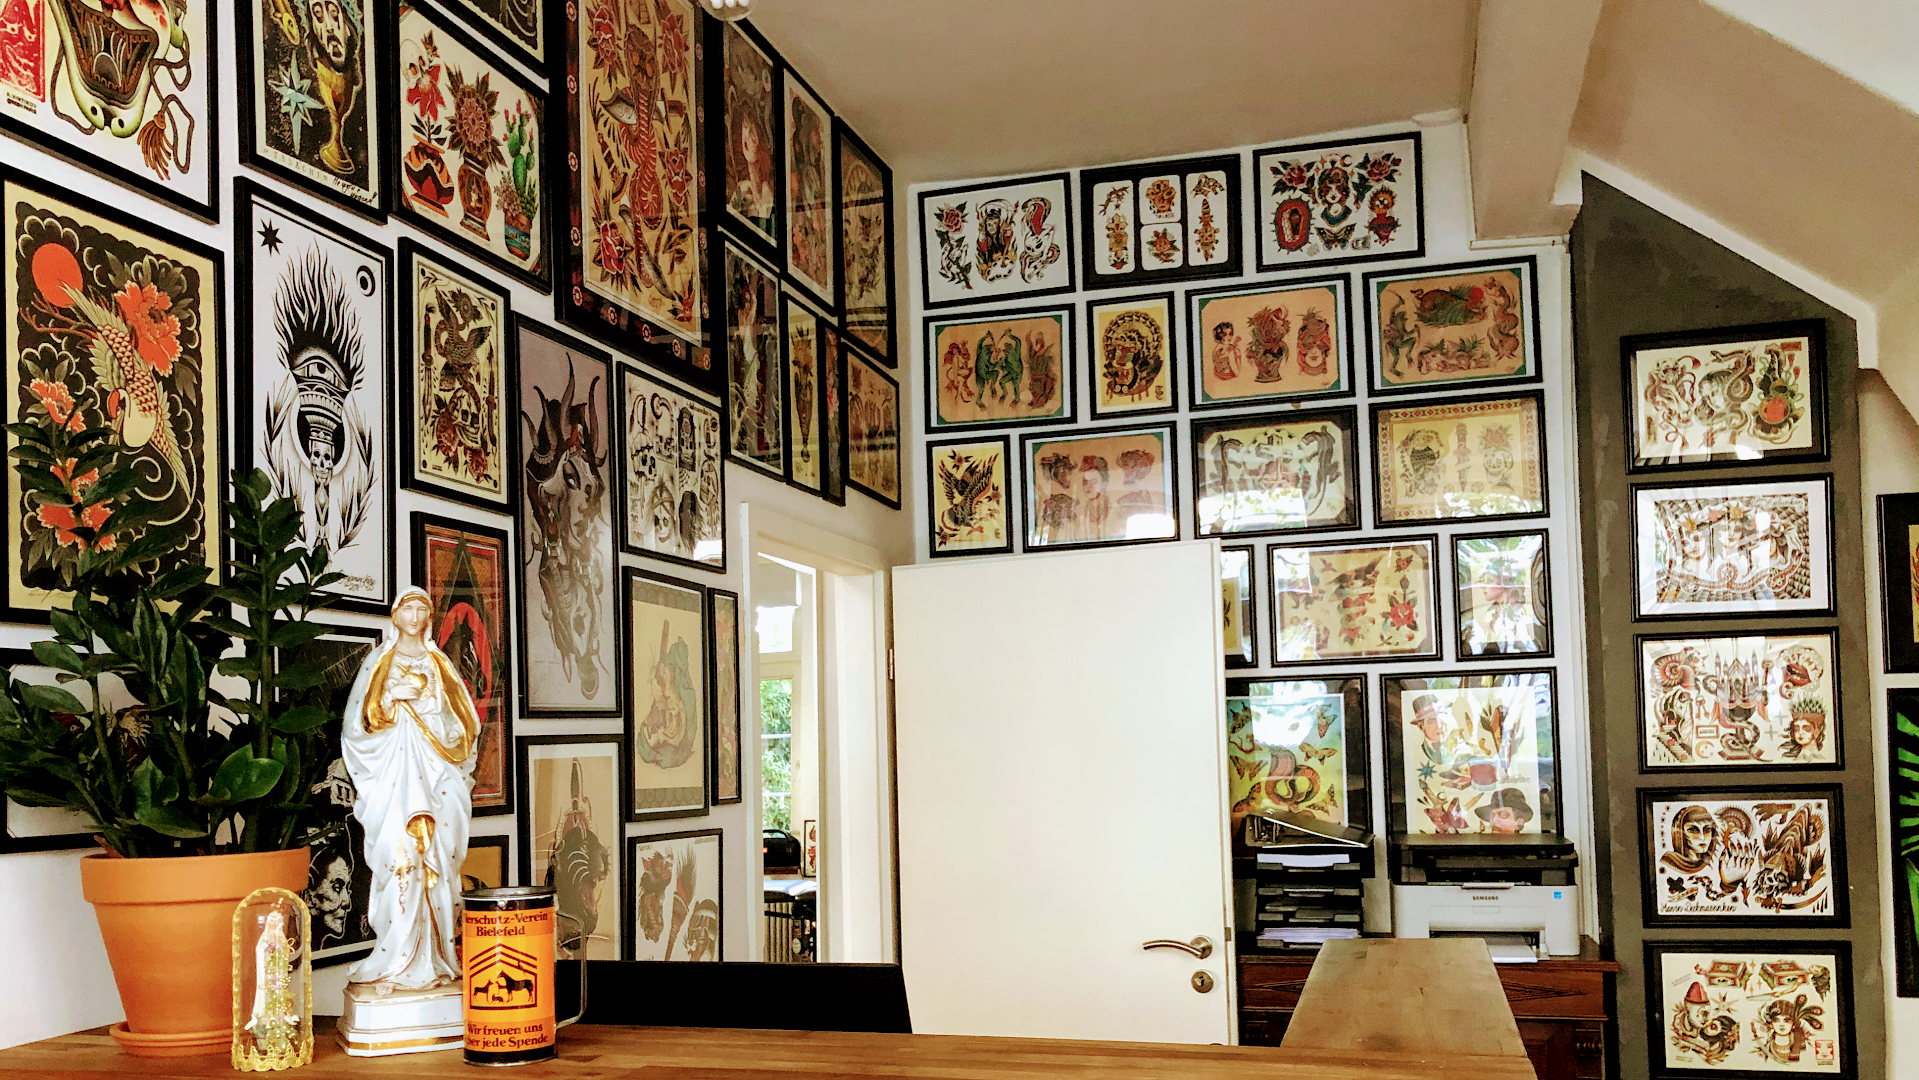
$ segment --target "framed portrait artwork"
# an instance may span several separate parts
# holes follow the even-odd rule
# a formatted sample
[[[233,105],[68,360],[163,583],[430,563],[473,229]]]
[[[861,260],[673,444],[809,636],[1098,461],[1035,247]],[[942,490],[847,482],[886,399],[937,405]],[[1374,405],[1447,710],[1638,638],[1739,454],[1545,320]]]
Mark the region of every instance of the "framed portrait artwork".
[[[1073,308],[1063,307],[925,319],[927,433],[970,427],[1014,427],[1070,422],[1074,419],[1073,397],[1077,384],[1072,337]]]
[[[1919,997],[1919,815],[1913,812],[1919,805],[1919,764],[1919,689],[1894,688],[1887,691],[1888,760],[1900,763],[1889,771],[1891,806],[1897,809],[1891,816],[1891,871],[1895,970],[1893,981],[1898,997]]]
[[[1164,161],[1083,170],[1079,179],[1084,258],[1082,287],[1091,290],[1169,281],[1239,275],[1242,268],[1240,209],[1241,157],[1234,155]]]
[[[834,117],[804,79],[788,66],[782,76],[782,117],[784,121],[786,217],[785,269],[788,276],[825,305],[834,305],[838,283],[836,244],[838,238],[836,172],[833,150]]]
[[[743,799],[741,759],[743,742],[742,727],[743,707],[740,677],[740,597],[727,590],[708,589],[712,653],[713,757],[712,804],[719,805],[738,803]]]
[[[578,921],[579,931],[564,919],[557,924],[556,949],[560,959],[616,960],[623,958],[626,936],[622,931],[623,907],[622,794],[625,773],[619,734],[521,736],[518,740],[519,786],[525,805],[517,820],[519,879],[525,885],[555,887],[557,914]]]
[[[1639,793],[1642,896],[1646,926],[1814,926],[1845,929],[1849,924],[1840,789],[1837,785],[1751,789],[1641,789]]]
[[[1451,539],[1453,552],[1457,658],[1514,655],[1549,656],[1553,653],[1552,612],[1547,532],[1539,531],[1496,534],[1459,535]]]
[[[1416,259],[1424,254],[1422,140],[1418,130],[1401,134],[1264,149],[1254,152],[1253,171],[1258,213],[1257,271],[1278,271],[1382,259]]]
[[[1475,674],[1382,675],[1382,714],[1388,753],[1388,809],[1392,831],[1426,835],[1555,833],[1559,830],[1560,791],[1556,751],[1556,694],[1552,670],[1480,672]]]
[[[1313,411],[1295,411],[1192,421],[1192,463],[1197,537],[1309,532],[1358,527],[1360,523],[1355,409],[1350,407]]]
[[[383,12],[373,5],[329,0],[292,4],[247,0],[232,7],[237,19],[241,161],[353,212],[384,221],[391,167],[380,155],[373,118],[385,115],[390,88],[376,66],[387,50]]]
[[[1645,945],[1645,980],[1648,986],[1646,1026],[1652,1074],[1696,1080],[1727,1077],[1754,1080],[1794,1075],[1856,1076],[1850,943],[1843,941],[1785,941],[1770,939],[1734,941],[1648,941]]]
[[[928,523],[929,555],[934,558],[955,556],[1010,553],[1014,547],[1009,502],[1010,453],[1008,436],[998,436],[927,444]]]
[[[901,496],[901,426],[898,384],[856,349],[843,349],[845,364],[847,435],[847,484],[898,510]]]
[[[223,577],[225,469],[223,262],[217,251],[0,168],[0,221],[4,221],[6,250],[0,273],[5,308],[4,339],[12,373],[6,381],[6,416],[54,436],[95,427],[113,427],[111,468],[133,471],[139,478],[127,498],[153,508],[151,520],[114,532],[112,542],[124,546],[158,534],[170,538],[153,563],[155,575],[194,565],[208,566],[216,582]],[[29,492],[15,460],[7,466],[7,619],[45,623],[50,607],[65,608],[83,546],[100,541],[75,529],[97,530],[107,519],[76,521],[70,499],[51,497],[60,484],[49,478]],[[18,436],[7,433],[7,449],[20,446]]]
[[[620,473],[624,488],[621,544],[626,551],[722,573],[726,567],[726,537],[722,415],[718,407],[696,395],[668,385],[632,367],[618,364],[619,385]]]
[[[1822,460],[1827,457],[1825,391],[1824,320],[1802,321],[1624,338],[1621,344],[1627,404],[1630,471],[1757,461]]]
[[[1338,826],[1370,827],[1372,817],[1364,676],[1304,680],[1229,679],[1226,690],[1230,800],[1234,837],[1241,836],[1244,817],[1269,812],[1297,814]]]
[[[723,339],[728,385],[726,400],[729,410],[728,457],[783,480],[786,470],[784,383],[780,360],[783,347],[780,319],[780,288],[777,274],[729,243],[725,247]]]
[[[1669,772],[1720,772],[1732,769],[1839,769],[1843,762],[1837,638],[1833,630],[1810,630],[1670,637],[1642,636],[1636,639],[1638,655],[1638,699],[1642,770]]]
[[[712,680],[711,649],[704,588],[694,584],[630,568],[623,571],[629,632],[627,678],[634,705],[627,717],[631,774],[628,821],[704,814],[708,807],[708,695]]]
[[[1445,388],[1507,385],[1536,382],[1541,380],[1536,261],[1531,255],[1519,259],[1423,267],[1371,273],[1364,275],[1370,388],[1374,395],[1416,393]]]
[[[1071,292],[1075,284],[1073,231],[1070,224],[1070,180],[1066,172],[921,192],[918,197],[923,307],[929,310],[988,301]]]
[[[430,633],[435,644],[448,656],[466,684],[481,726],[472,797],[475,817],[512,813],[511,773],[512,728],[509,651],[512,555],[506,531],[415,511],[411,516],[412,580],[427,591],[432,613]]]
[[[216,14],[220,5],[183,3],[144,6],[66,3],[61,0],[21,0],[8,6],[3,20],[6,60],[0,63],[0,131],[212,224],[219,219],[217,176]]]
[[[1883,632],[1885,643],[1885,670],[1890,673],[1919,672],[1919,493],[1879,495],[1878,510]]]
[[[1542,394],[1535,393],[1483,398],[1453,398],[1407,405],[1373,405],[1371,414],[1375,437],[1374,506],[1378,527],[1456,519],[1504,519],[1543,516],[1547,511],[1544,431],[1541,422]]]
[[[821,382],[822,450],[822,497],[835,505],[844,506],[846,501],[847,442],[845,387],[846,350],[842,345],[842,336],[829,324],[822,328]]]
[[[1091,418],[1096,420],[1175,411],[1178,407],[1174,295],[1165,293],[1092,301],[1087,304],[1088,339],[1093,356]]]
[[[786,378],[788,482],[801,489],[819,495],[823,489],[825,468],[821,408],[821,359],[823,331],[831,322],[793,294],[782,297],[782,369]]]
[[[509,860],[510,838],[504,835],[469,836],[467,853],[460,870],[465,888],[506,888],[511,880],[511,865]]]
[[[493,45],[534,72],[545,72],[547,19],[544,0],[450,0],[449,7],[469,26],[479,31]]]
[[[560,322],[707,392],[719,393],[722,377],[706,334],[708,272],[703,183],[703,16],[696,0],[656,0],[644,3],[590,2],[556,5],[552,87],[558,136],[552,140],[555,209],[558,264],[554,305]]]
[[[894,249],[894,223],[891,169],[842,121],[836,120],[835,133],[839,211],[839,307],[845,332],[888,367],[896,367],[895,336],[895,296],[892,256]]]
[[[1269,579],[1274,665],[1440,658],[1443,641],[1436,622],[1439,614],[1437,540],[1431,536],[1313,546],[1269,548]]]
[[[490,58],[489,52],[444,14],[420,0],[400,0],[394,18],[396,48],[389,54],[388,86],[406,86],[406,94],[383,114],[385,152],[395,163],[394,209],[405,219],[494,268],[546,292],[552,289],[552,262],[547,247],[552,206],[545,184],[546,97],[512,68]]]
[[[1632,489],[1636,615],[1640,620],[1771,614],[1829,614],[1833,611],[1830,500],[1830,476],[1798,480],[1694,486],[1637,486]]]
[[[721,56],[720,63],[717,147],[713,151],[722,168],[721,221],[728,233],[770,259],[777,259],[783,239],[782,203],[784,142],[779,104],[782,65],[775,49],[746,21],[713,22]]]
[[[396,587],[394,448],[391,398],[394,332],[390,321],[393,252],[356,234],[295,212],[288,201],[241,177],[235,181],[236,333],[253,362],[236,365],[237,396],[241,404],[238,465],[266,471],[276,497],[293,498],[306,510],[300,543],[329,552],[328,569],[346,575],[332,590],[337,608],[385,616]]]
[[[511,464],[518,428],[507,408],[507,389],[518,381],[509,366],[508,330],[511,307],[509,294],[501,287],[441,258],[437,253],[403,236],[400,241],[401,277],[399,374],[400,378],[400,481],[405,487],[504,514],[512,509]]]
[[[1220,563],[1222,630],[1225,664],[1228,669],[1255,667],[1259,664],[1255,612],[1255,549],[1250,545],[1222,546]]]
[[[23,852],[94,848],[97,831],[90,815],[63,807],[28,806],[0,795],[0,854]],[[86,681],[62,683],[60,677],[66,672],[44,665],[28,649],[0,649],[0,666],[10,678],[24,684],[58,687],[74,695],[82,704],[91,708],[93,689]],[[105,675],[101,682],[110,702],[116,709],[137,703],[113,675]]]
[[[1021,440],[1022,483],[1024,494],[1025,550],[1118,545],[1178,539],[1176,466],[1172,425],[1135,429],[1025,435]]]
[[[623,716],[618,658],[621,618],[617,577],[616,524],[620,491],[610,475],[612,364],[606,353],[516,314],[511,329],[519,381],[516,406],[524,428],[519,455],[517,531],[521,587],[527,602],[520,604],[520,705],[523,718]]]
[[[1352,337],[1348,278],[1342,276],[1253,286],[1237,285],[1187,294],[1192,374],[1192,407],[1200,409],[1349,396],[1354,392],[1351,370]]]
[[[632,960],[712,962],[722,960],[723,934],[723,830],[707,830],[627,837],[628,850],[629,948]]]

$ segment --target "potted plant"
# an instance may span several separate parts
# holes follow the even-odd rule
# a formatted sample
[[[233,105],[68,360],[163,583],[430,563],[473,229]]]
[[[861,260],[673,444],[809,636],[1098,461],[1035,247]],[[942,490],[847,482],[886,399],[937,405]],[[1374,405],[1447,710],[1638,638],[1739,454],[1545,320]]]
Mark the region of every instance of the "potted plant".
[[[311,666],[277,663],[277,651],[308,643],[327,629],[307,619],[341,575],[327,571],[327,550],[300,545],[303,515],[294,499],[274,499],[265,473],[235,474],[225,515],[232,554],[224,586],[213,584],[207,566],[156,569],[172,538],[157,529],[134,535],[157,513],[152,503],[130,497],[138,478],[130,467],[116,467],[118,436],[106,427],[80,430],[76,412],[9,426],[22,483],[34,512],[61,524],[61,543],[79,551],[67,568],[71,606],[50,612],[52,637],[32,645],[37,661],[59,672],[59,685],[35,685],[6,675],[0,698],[0,791],[21,804],[77,810],[91,819],[104,852],[81,860],[82,893],[94,904],[128,1020],[113,1031],[127,1052],[152,1057],[226,1052],[230,1036],[229,918],[237,901],[258,886],[306,887],[309,845],[333,831],[318,784],[324,771],[322,729],[331,718],[319,706],[291,706],[283,699],[319,679]],[[245,692],[223,693],[208,681],[215,673],[241,682]]]

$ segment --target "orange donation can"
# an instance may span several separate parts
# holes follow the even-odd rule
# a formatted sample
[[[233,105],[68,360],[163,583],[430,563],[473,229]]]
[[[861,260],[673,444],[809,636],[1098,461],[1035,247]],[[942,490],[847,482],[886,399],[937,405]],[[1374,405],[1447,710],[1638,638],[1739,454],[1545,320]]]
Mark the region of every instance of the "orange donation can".
[[[556,1029],[578,1020],[578,1015],[556,1023],[555,1005],[556,905],[553,887],[515,887],[471,890],[463,893],[462,953],[464,972],[465,1061],[481,1065],[512,1065],[548,1060],[556,1056]],[[585,973],[581,964],[583,1009]]]

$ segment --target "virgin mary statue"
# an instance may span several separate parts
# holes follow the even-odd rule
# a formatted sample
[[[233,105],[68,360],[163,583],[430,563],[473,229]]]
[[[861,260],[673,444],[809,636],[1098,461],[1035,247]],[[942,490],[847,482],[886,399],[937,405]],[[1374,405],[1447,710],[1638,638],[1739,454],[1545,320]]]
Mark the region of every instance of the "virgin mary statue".
[[[461,971],[457,950],[460,927],[460,872],[467,846],[477,745],[481,728],[470,695],[451,661],[426,635],[433,614],[426,591],[411,586],[400,593],[392,608],[393,633],[363,662],[346,705],[342,741],[343,757],[356,791],[353,813],[365,829],[365,856],[372,873],[367,915],[377,938],[373,952],[350,972],[349,982],[369,985],[376,994],[434,988],[459,982]]]

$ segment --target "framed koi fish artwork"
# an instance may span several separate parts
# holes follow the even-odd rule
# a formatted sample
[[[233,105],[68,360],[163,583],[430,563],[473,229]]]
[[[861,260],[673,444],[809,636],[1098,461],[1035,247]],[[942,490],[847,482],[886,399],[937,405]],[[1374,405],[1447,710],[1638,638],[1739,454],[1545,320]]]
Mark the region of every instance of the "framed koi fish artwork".
[[[1537,382],[1541,379],[1536,260],[1528,256],[1514,260],[1426,267],[1366,274],[1363,285],[1367,315],[1370,384],[1373,394],[1406,394],[1459,386],[1503,386]]]

